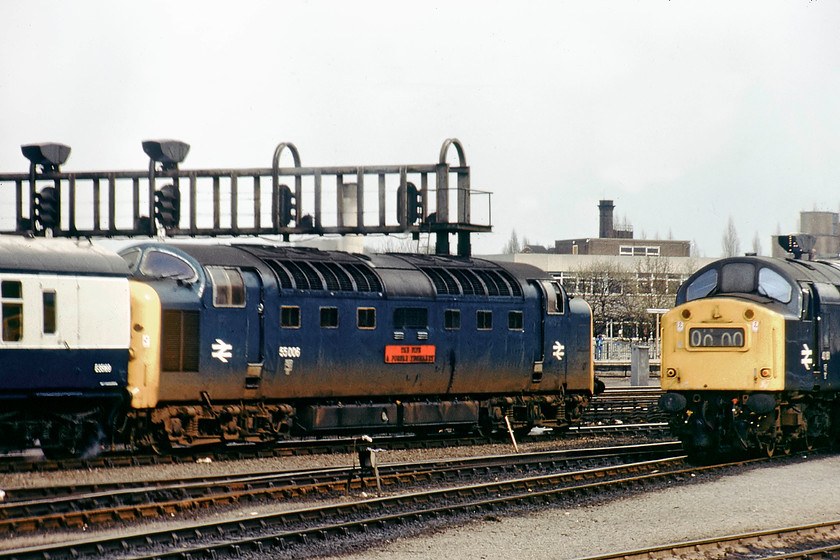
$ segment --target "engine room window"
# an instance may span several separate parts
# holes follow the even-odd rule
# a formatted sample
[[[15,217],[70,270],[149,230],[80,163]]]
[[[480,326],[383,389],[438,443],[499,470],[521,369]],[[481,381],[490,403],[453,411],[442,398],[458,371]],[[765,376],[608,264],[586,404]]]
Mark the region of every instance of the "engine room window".
[[[374,329],[376,325],[376,312],[375,308],[357,308],[357,326],[361,329]]]
[[[523,330],[523,312],[519,311],[510,311],[508,314],[508,330]]]
[[[238,269],[213,266],[208,266],[207,271],[211,278],[213,286],[214,307],[245,307],[245,287],[243,277]]]
[[[288,328],[300,328],[300,308],[296,306],[281,306],[281,327]]]
[[[455,310],[447,309],[444,313],[444,328],[448,330],[457,330],[461,328],[461,315],[460,310]]]
[[[20,281],[3,281],[0,290],[0,294],[2,297],[2,340],[15,342],[23,339],[23,314],[22,285]]]
[[[338,328],[338,308],[334,307],[320,307],[320,326],[323,328]]]
[[[477,311],[477,330],[492,330],[492,311]]]
[[[163,278],[189,281],[193,281],[197,279],[197,274],[194,268],[187,262],[181,258],[173,254],[158,250],[152,250],[147,252],[141,263],[140,269],[140,273],[145,276],[152,278]]]
[[[690,301],[704,297],[711,293],[717,284],[718,274],[716,269],[709,269],[698,277],[687,287],[686,294],[686,300]]]
[[[52,291],[43,291],[43,334],[54,334],[56,331],[56,292]]]
[[[774,270],[767,268],[763,268],[759,270],[758,281],[758,293],[764,295],[782,303],[790,303],[793,289],[790,283]]]
[[[417,329],[424,329],[428,327],[428,310],[425,308],[396,308],[394,311],[394,329],[410,328]]]

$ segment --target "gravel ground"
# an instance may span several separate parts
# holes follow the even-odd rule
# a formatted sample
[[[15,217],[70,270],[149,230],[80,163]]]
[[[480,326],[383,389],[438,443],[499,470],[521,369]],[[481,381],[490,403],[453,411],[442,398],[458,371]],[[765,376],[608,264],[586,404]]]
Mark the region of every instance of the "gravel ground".
[[[567,508],[552,508],[520,516],[491,516],[456,528],[436,530],[431,534],[391,541],[367,550],[328,558],[338,560],[369,560],[402,558],[434,558],[438,560],[482,559],[489,560],[572,559],[669,543],[840,518],[840,485],[832,483],[840,470],[840,457],[829,456],[795,463],[757,468],[743,472],[664,489],[598,504]]]

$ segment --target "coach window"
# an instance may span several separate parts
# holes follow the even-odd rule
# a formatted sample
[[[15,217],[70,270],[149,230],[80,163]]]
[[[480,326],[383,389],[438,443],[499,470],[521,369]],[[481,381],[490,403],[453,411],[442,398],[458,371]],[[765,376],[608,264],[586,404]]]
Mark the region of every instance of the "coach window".
[[[286,328],[300,328],[300,308],[296,306],[281,306],[281,327]]]
[[[444,313],[444,328],[447,330],[457,330],[461,328],[461,315],[460,310],[447,309]]]
[[[523,330],[523,312],[519,311],[509,311],[508,316],[508,330]]]
[[[23,313],[22,286],[20,281],[3,281],[0,290],[0,294],[2,297],[2,337],[3,341],[18,341],[22,340],[23,330]]]
[[[320,326],[323,328],[338,328],[338,307],[320,307]]]
[[[56,291],[43,291],[43,334],[55,334],[56,330]]]
[[[477,318],[477,330],[492,330],[492,311],[477,311],[476,320]]]
[[[357,325],[359,329],[375,329],[376,323],[376,312],[375,308],[357,308]]]
[[[207,271],[211,278],[213,286],[214,307],[245,307],[245,287],[243,277],[238,269],[213,266],[208,266]]]
[[[401,329],[408,328],[413,329],[424,329],[428,327],[428,310],[425,308],[396,308],[394,311],[394,329]]]

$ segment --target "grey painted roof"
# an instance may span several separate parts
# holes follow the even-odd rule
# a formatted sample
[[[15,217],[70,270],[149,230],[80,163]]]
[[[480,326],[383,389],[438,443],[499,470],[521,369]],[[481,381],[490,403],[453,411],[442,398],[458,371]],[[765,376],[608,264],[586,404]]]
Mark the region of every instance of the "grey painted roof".
[[[18,236],[0,236],[0,271],[90,274],[128,276],[128,269],[124,260],[115,253],[95,246],[86,240],[72,240],[60,238],[26,238]]]

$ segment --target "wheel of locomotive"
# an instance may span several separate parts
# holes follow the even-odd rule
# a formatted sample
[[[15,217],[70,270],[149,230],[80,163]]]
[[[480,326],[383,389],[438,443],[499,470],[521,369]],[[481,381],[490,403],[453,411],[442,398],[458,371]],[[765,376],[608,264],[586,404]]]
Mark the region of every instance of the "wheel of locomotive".
[[[71,458],[78,458],[95,456],[100,452],[103,439],[103,431],[98,422],[92,421],[79,422],[59,420],[53,423],[50,430],[41,441],[41,450],[48,459],[55,460]]]
[[[763,451],[765,455],[769,458],[774,456],[776,449],[776,444],[775,440],[761,440],[758,445],[760,450]]]
[[[171,442],[163,424],[152,425],[148,430],[140,431],[132,434],[131,444],[134,449],[159,455],[167,455],[172,449]]]

